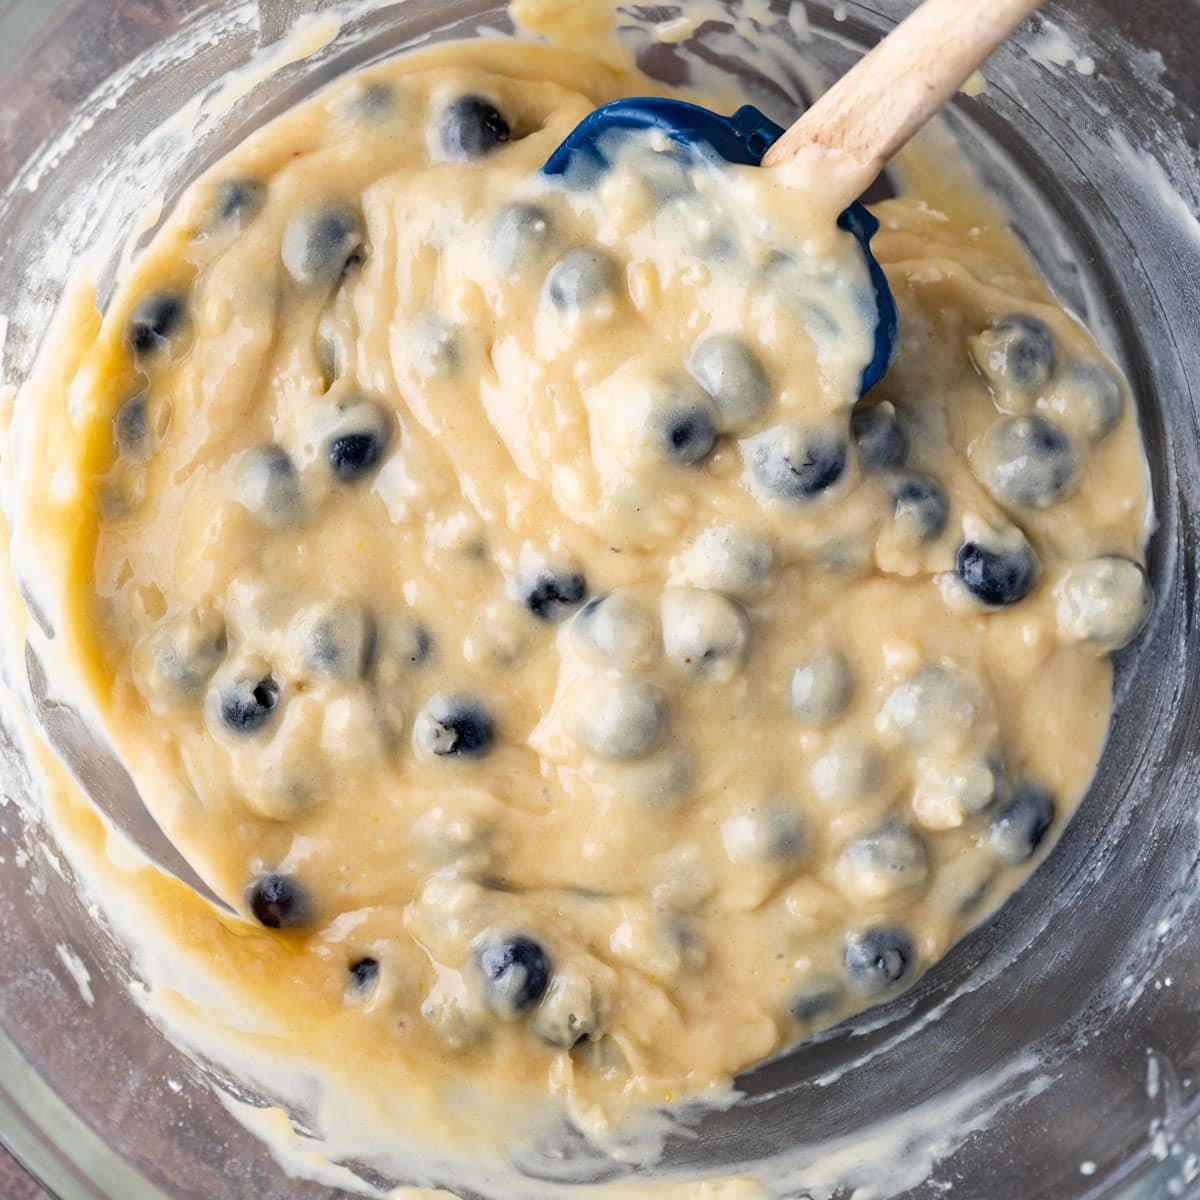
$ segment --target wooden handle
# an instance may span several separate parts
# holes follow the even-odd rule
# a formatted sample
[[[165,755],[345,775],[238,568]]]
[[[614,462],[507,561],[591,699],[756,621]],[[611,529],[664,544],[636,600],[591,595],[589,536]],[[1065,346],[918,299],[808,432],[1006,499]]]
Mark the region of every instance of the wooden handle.
[[[763,158],[763,167],[779,166],[812,149],[837,161],[835,176],[841,197],[837,208],[844,208],[866,190],[894,154],[953,96],[966,80],[1039,5],[1040,0],[927,0],[849,71],[779,138]]]

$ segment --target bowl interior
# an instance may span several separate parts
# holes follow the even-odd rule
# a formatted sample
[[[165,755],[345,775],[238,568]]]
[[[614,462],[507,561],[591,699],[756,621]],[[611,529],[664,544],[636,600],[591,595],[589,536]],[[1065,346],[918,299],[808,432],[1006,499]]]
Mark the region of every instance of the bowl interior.
[[[1196,510],[1200,505],[1198,413],[1190,381],[1200,367],[1193,282],[1200,267],[1200,232],[1170,187],[1194,201],[1200,190],[1186,144],[1200,97],[1192,77],[1156,52],[1200,42],[1200,7],[1147,3],[1132,19],[1123,0],[1083,0],[998,55],[983,96],[957,99],[947,119],[964,150],[1009,205],[1016,228],[1064,301],[1085,319],[1128,373],[1138,401],[1158,517],[1149,559],[1159,602],[1149,631],[1118,663],[1115,721],[1092,790],[1057,847],[1026,887],[905,995],[745,1075],[736,1105],[675,1115],[655,1163],[605,1157],[566,1131],[520,1158],[537,1196],[568,1195],[579,1181],[757,1172],[782,1195],[935,1195],[952,1182],[966,1195],[1012,1194],[1025,1197],[1160,1196],[1188,1174],[1200,1069],[1200,1038],[1190,999],[1200,987],[1200,937],[1197,930],[1197,719]],[[3,380],[17,384],[27,375],[77,248],[122,246],[152,191],[169,202],[238,139],[336,75],[423,39],[509,28],[501,10],[472,0],[408,0],[344,11],[338,36],[319,54],[276,71],[227,111],[196,128],[161,121],[288,29],[291,5],[65,0],[36,22],[22,0],[0,11],[22,53],[0,79],[0,278]],[[332,1195],[326,1184],[291,1180],[257,1139],[229,1116],[220,1094],[258,1100],[212,1066],[195,1063],[166,1042],[131,999],[128,958],[89,913],[87,898],[38,823],[34,789],[11,706],[0,729],[0,880],[5,969],[0,975],[0,1133],[65,1197],[243,1197],[301,1200]],[[762,46],[798,37],[782,3],[725,7],[731,20],[707,22],[682,46],[654,47],[634,28],[647,70],[677,80],[698,61],[740,77],[751,99],[784,123],[807,100],[810,78],[764,65]],[[878,0],[869,4],[809,4],[805,52],[834,77],[911,4]],[[1099,65],[1095,75],[1044,61],[1055,28],[1084,45]],[[119,258],[106,258],[101,283],[111,285]],[[381,1187],[386,1182],[360,1164],[358,1176]]]

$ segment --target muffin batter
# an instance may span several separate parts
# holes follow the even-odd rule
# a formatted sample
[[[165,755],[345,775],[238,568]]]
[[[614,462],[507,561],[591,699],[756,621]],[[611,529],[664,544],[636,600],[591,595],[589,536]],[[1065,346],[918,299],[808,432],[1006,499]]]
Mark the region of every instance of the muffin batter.
[[[180,934],[276,1019],[295,1052],[389,1063],[361,1087],[446,1078],[590,1103],[669,1100],[714,1085],[805,1035],[905,988],[1023,880],[1084,794],[1107,729],[1111,652],[1134,637],[1150,606],[1140,555],[1146,520],[1145,465],[1126,385],[1083,328],[1061,311],[1011,237],[967,201],[945,211],[912,193],[881,203],[874,247],[900,306],[902,345],[887,380],[859,400],[875,319],[864,257],[792,175],[684,159],[651,136],[630,137],[595,187],[576,189],[538,174],[549,153],[595,104],[657,85],[550,48],[505,43],[424,51],[348,79],[253,136],[191,187],[116,294],[61,396],[76,429],[59,468],[74,482],[55,520],[72,538],[69,630],[112,739],[164,829],[247,920],[192,918]]]

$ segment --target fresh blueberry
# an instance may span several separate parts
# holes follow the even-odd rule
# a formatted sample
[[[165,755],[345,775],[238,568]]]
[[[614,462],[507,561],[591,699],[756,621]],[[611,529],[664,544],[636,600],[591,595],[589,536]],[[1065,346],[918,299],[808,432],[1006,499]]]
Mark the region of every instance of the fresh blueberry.
[[[998,501],[1012,505],[1039,508],[1049,507],[1064,498],[1075,484],[1079,470],[1079,461],[1070,439],[1059,426],[1039,415],[1006,416],[993,423],[971,450],[971,464],[979,479]]]
[[[702,403],[693,403],[685,398],[665,404],[655,417],[655,433],[660,453],[665,460],[684,466],[692,466],[703,460],[711,451],[715,443],[717,431],[710,410]]]
[[[720,829],[723,846],[730,861],[755,865],[795,863],[806,851],[811,842],[806,823],[790,802],[779,800],[762,807],[756,807],[723,820]]]
[[[1102,653],[1114,652],[1129,644],[1143,627],[1153,607],[1153,592],[1144,568],[1139,563],[1117,556],[1105,556],[1070,566],[1056,588],[1056,615],[1059,634],[1065,640],[1083,643]]]
[[[560,311],[575,314],[615,301],[619,282],[618,266],[611,257],[598,248],[577,247],[571,250],[556,262],[547,275],[546,291],[551,303]]]
[[[266,526],[280,528],[296,522],[303,513],[303,500],[299,475],[292,460],[285,450],[276,445],[264,445],[249,452],[242,458],[237,471],[237,498],[242,505]]]
[[[141,301],[134,311],[130,320],[129,333],[130,346],[138,357],[148,357],[160,351],[167,349],[173,336],[182,330],[186,316],[186,304],[184,298],[177,293],[153,293]]]
[[[579,610],[572,624],[572,633],[581,649],[592,661],[624,668],[646,667],[655,657],[659,647],[659,632],[655,622],[636,595],[623,589],[618,589],[605,595],[591,599]]]
[[[833,980],[820,980],[807,985],[793,1000],[790,1011],[794,1019],[798,1022],[808,1024],[826,1017],[838,1006],[842,998],[841,988]]]
[[[999,387],[1012,386],[1028,394],[1044,388],[1055,372],[1057,359],[1054,335],[1041,319],[1022,314],[1010,314],[997,320],[973,341],[973,351],[977,364],[988,379]]]
[[[496,106],[478,95],[466,95],[452,102],[442,114],[439,130],[442,149],[449,159],[466,161],[483,157],[497,149],[511,138],[510,126]]]
[[[485,982],[487,1007],[501,1019],[512,1020],[531,1009],[544,996],[550,981],[552,966],[547,953],[538,942],[523,934],[486,942],[476,950],[476,962]]]
[[[809,504],[833,487],[844,475],[848,459],[846,442],[831,428],[807,428],[781,425],[750,441],[750,466],[760,486],[774,496],[797,505]]]
[[[767,590],[773,581],[778,563],[776,551],[772,542],[761,535],[730,525],[721,524],[706,527],[685,552],[686,578],[699,586],[743,597],[753,597]]]
[[[989,547],[975,541],[967,541],[959,548],[956,558],[956,573],[967,591],[982,604],[989,607],[1001,607],[1015,604],[1029,594],[1037,580],[1039,572],[1038,559],[1026,540],[1015,529],[1016,537],[1006,540],[1006,544]]]
[[[679,670],[695,679],[726,683],[738,671],[745,657],[750,639],[750,625],[745,613],[739,605],[720,593],[698,588],[669,588],[664,591],[661,607],[663,645],[666,656]]]
[[[469,697],[439,693],[429,699],[416,718],[413,736],[419,748],[435,756],[473,759],[485,756],[492,748],[495,738],[494,722],[487,710],[477,701]]]
[[[304,211],[292,218],[284,230],[281,253],[284,264],[291,276],[300,284],[330,288],[337,284],[350,266],[363,259],[365,233],[361,214],[342,203]]]
[[[924,883],[928,872],[928,859],[924,843],[918,834],[910,827],[897,821],[890,821],[883,826],[855,840],[844,850],[837,863],[836,874],[840,890],[851,903],[875,903],[912,890]]]
[[[434,652],[434,637],[423,625],[404,617],[391,617],[382,622],[375,639],[373,661],[377,662],[382,653],[387,652],[396,660],[410,667],[420,666],[428,662]]]
[[[255,918],[264,926],[275,929],[302,926],[311,919],[312,909],[311,902],[305,890],[293,877],[277,873],[270,873],[256,878],[247,891],[247,902]]]
[[[502,270],[507,272],[523,270],[534,264],[545,255],[555,240],[557,232],[553,216],[546,208],[530,203],[514,202],[504,206],[497,212],[492,226],[491,239],[492,252]]]
[[[166,698],[194,697],[207,684],[220,665],[226,654],[228,642],[224,621],[212,611],[200,610],[178,614],[165,623],[152,639],[151,667],[149,675],[153,690]]]
[[[372,82],[366,86],[355,96],[352,107],[354,114],[368,121],[378,122],[386,117],[393,111],[396,101],[396,95],[392,88],[382,82]]]
[[[220,711],[222,719],[230,729],[240,734],[256,733],[267,725],[278,706],[281,694],[279,684],[270,675],[258,680],[238,679],[220,699]]]
[[[892,492],[894,518],[898,526],[910,533],[915,541],[925,543],[935,541],[945,530],[949,514],[949,502],[946,492],[939,482],[927,475],[916,473],[902,475],[895,483]]]
[[[148,430],[146,392],[141,392],[131,397],[122,404],[116,415],[114,423],[116,440],[119,447],[124,453],[132,453],[143,449]]]
[[[989,844],[994,855],[1002,862],[1009,865],[1018,865],[1029,860],[1041,844],[1054,819],[1055,807],[1052,795],[1043,787],[1026,779],[1018,784],[1013,793],[992,819],[988,835]]]
[[[222,182],[217,188],[217,211],[222,221],[236,223],[239,228],[246,224],[256,216],[261,209],[265,198],[265,187],[261,182],[238,179],[230,179]]]
[[[354,481],[369,473],[379,460],[382,450],[381,442],[374,432],[355,432],[337,436],[330,441],[328,455],[331,468],[337,478],[345,482]]]
[[[923,667],[891,688],[883,702],[876,724],[877,730],[891,740],[901,741],[915,749],[927,750],[935,745],[950,749],[959,748],[979,715],[982,703],[980,684],[976,676],[948,659]]]
[[[412,345],[415,351],[415,366],[423,378],[445,377],[454,374],[464,363],[466,356],[465,340],[462,328],[439,314],[427,313],[414,324]]]
[[[668,710],[666,696],[661,689],[649,681],[606,674],[598,674],[584,681],[573,695],[572,732],[578,742],[598,757],[617,760],[635,760],[647,757],[661,744],[667,728]]]
[[[555,623],[561,622],[582,604],[587,594],[586,580],[581,572],[569,570],[556,570],[548,566],[543,566],[522,576],[519,580],[519,590],[524,603],[534,616],[541,620]]]
[[[310,614],[302,623],[303,656],[308,667],[317,675],[341,681],[351,681],[363,674],[373,654],[375,638],[374,624],[370,615],[361,605],[348,602],[337,602],[325,606]]]
[[[532,1017],[532,1031],[550,1045],[563,1049],[571,1049],[585,1039],[595,1037],[600,1029],[603,1017],[603,1007],[600,997],[586,976],[570,971],[555,972],[543,997]]]
[[[869,472],[879,472],[898,469],[906,461],[909,450],[908,436],[893,406],[886,401],[871,405],[855,407],[851,419],[851,429],[864,469]]]
[[[771,399],[771,388],[767,373],[759,357],[738,337],[726,334],[713,334],[704,338],[693,347],[688,364],[689,373],[711,398],[717,414],[718,427],[723,433],[743,429],[763,413]]]
[[[373,985],[378,977],[380,965],[377,959],[368,956],[357,960],[350,965],[349,970],[354,986],[361,990],[365,990]]]
[[[887,926],[880,926],[847,935],[844,948],[844,960],[850,985],[860,994],[869,995],[881,993],[904,979],[914,965],[914,949],[910,938],[902,930]]]
[[[848,663],[839,653],[815,655],[795,668],[791,684],[791,706],[793,714],[806,725],[822,725],[834,720],[846,710],[853,696],[854,680]]]
[[[390,416],[380,405],[368,400],[358,400],[340,409],[324,444],[325,457],[335,478],[344,483],[355,483],[369,476],[380,463],[389,442],[392,428]]]
[[[1073,364],[1060,374],[1050,399],[1050,406],[1060,415],[1068,426],[1094,442],[1100,442],[1113,431],[1121,419],[1125,408],[1125,391],[1120,379],[1111,368],[1101,362],[1081,362]]]

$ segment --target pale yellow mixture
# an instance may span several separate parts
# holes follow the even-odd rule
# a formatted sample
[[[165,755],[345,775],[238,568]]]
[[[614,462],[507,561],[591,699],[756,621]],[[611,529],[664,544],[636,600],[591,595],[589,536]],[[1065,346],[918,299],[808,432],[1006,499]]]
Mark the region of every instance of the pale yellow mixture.
[[[967,196],[954,210],[911,193],[879,205],[875,248],[899,303],[902,337],[892,372],[859,402],[875,316],[863,254],[785,175],[683,162],[660,141],[631,137],[595,189],[574,192],[538,174],[553,148],[595,104],[655,85],[559,50],[495,42],[422,52],[345,81],[254,135],[191,188],[69,362],[53,404],[72,405],[74,440],[61,445],[56,520],[71,535],[70,628],[116,747],[165,830],[246,920],[188,908],[177,935],[276,1020],[289,1051],[352,1063],[364,1089],[451,1076],[487,1089],[663,1101],[700,1090],[911,983],[1026,876],[1084,794],[1108,727],[1111,651],[1135,636],[1150,602],[1140,562],[1146,518],[1145,466],[1127,387],[1082,327],[1061,311],[1011,236]]]

